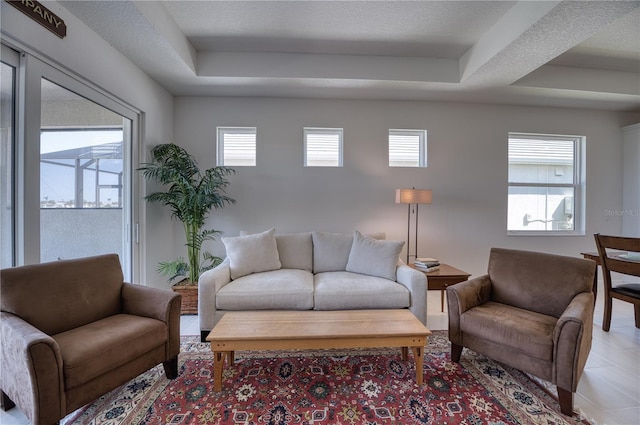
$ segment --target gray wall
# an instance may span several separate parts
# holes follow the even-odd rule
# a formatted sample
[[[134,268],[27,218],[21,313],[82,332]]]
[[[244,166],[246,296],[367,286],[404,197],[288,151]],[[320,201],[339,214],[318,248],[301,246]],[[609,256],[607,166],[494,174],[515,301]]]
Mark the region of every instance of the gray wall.
[[[422,102],[236,98],[177,97],[175,101],[174,139],[196,156],[202,168],[215,166],[216,126],[257,126],[257,167],[237,167],[237,174],[231,178],[229,193],[238,203],[213,213],[208,224],[230,236],[237,235],[240,230],[259,231],[272,227],[281,233],[313,230],[351,232],[356,229],[366,232],[386,231],[388,239],[406,240],[407,206],[394,204],[394,189],[404,187],[433,189],[433,204],[419,207],[419,256],[435,256],[475,275],[484,273],[490,248],[494,246],[543,251],[574,256],[585,250],[595,250],[593,232],[621,233],[622,218],[605,214],[605,210],[622,208],[622,127],[638,121],[639,115],[585,110]],[[544,237],[506,236],[507,188],[507,136],[509,131],[580,135],[586,136],[586,236]],[[303,168],[302,131],[305,126],[344,127],[344,168]],[[426,169],[388,168],[387,140],[388,128],[428,129],[428,165]],[[183,252],[181,228],[174,223],[176,253]],[[224,246],[218,241],[210,246],[217,255],[224,255]]]

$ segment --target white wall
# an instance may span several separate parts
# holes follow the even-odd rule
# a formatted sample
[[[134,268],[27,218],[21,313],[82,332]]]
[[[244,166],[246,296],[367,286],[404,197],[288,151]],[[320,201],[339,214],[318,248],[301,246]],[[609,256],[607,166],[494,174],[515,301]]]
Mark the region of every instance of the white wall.
[[[166,142],[172,139],[173,131],[173,96],[149,77],[79,20],[56,2],[46,2],[46,6],[66,22],[68,30],[65,38],[61,39],[51,33],[10,5],[1,2],[1,27],[3,42],[14,43],[31,51],[48,62],[72,71],[81,78],[90,82],[100,90],[140,111],[142,115],[142,143],[139,149],[140,156],[145,160],[148,156],[148,146]],[[149,206],[139,199],[144,195],[139,192],[136,201],[140,203],[140,221],[143,225],[141,250],[142,268],[140,275],[140,281],[153,286],[168,287],[163,277],[156,275],[157,262],[172,257],[173,233],[168,212],[158,206]],[[141,192],[145,188],[142,183]]]
[[[541,251],[576,256],[582,251],[595,251],[594,232],[621,233],[622,218],[605,214],[605,210],[622,208],[622,126],[637,122],[638,115],[584,110],[420,102],[234,98],[176,97],[175,103],[175,140],[196,156],[202,168],[215,166],[216,126],[257,126],[257,167],[236,167],[237,174],[231,177],[230,194],[238,203],[213,213],[208,225],[233,237],[241,230],[260,231],[273,226],[280,233],[313,230],[352,232],[355,228],[367,232],[385,231],[388,239],[406,240],[407,208],[394,203],[394,189],[404,187],[433,189],[433,204],[420,207],[420,236],[418,252],[422,256],[433,256],[476,275],[485,272],[490,247],[495,246]],[[507,177],[507,135],[509,131],[586,135],[587,179],[586,235],[582,237],[530,237],[506,235]],[[303,168],[302,133],[304,126],[344,127],[344,168]],[[387,137],[389,128],[428,129],[428,165],[426,169],[388,168]],[[210,247],[218,255],[224,255],[224,246],[219,241]],[[175,252],[183,250],[182,241],[176,238]]]
[[[640,123],[623,128],[623,154],[624,158],[623,163],[623,210],[618,212],[623,218],[623,235],[635,237],[640,237]]]

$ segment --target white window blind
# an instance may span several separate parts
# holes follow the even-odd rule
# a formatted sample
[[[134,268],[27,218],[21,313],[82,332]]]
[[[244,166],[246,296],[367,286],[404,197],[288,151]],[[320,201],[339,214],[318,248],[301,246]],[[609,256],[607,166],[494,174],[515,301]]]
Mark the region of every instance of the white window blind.
[[[256,127],[217,127],[217,165],[222,166],[256,166]]]
[[[343,164],[343,129],[339,128],[310,128],[306,127],[304,130],[304,165],[308,167],[341,167]]]
[[[427,167],[426,142],[427,134],[426,130],[411,130],[389,129],[389,167]]]

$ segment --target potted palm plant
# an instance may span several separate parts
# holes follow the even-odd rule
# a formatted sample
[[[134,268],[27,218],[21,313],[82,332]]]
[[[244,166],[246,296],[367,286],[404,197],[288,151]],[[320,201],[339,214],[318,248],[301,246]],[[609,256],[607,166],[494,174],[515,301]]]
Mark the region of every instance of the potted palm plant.
[[[184,278],[172,286],[173,290],[182,294],[182,314],[197,314],[197,282],[201,273],[218,265],[223,260],[202,249],[203,242],[217,238],[220,232],[212,229],[204,229],[205,222],[212,209],[221,209],[227,204],[232,204],[236,201],[225,194],[228,183],[227,177],[236,171],[227,167],[217,166],[201,172],[194,158],[183,148],[173,143],[156,145],[151,151],[151,162],[145,163],[138,169],[146,179],[157,182],[165,186],[167,190],[152,193],[143,198],[149,202],[159,202],[171,209],[172,217],[182,221],[186,240],[187,260],[182,257],[169,261],[159,263],[158,271],[169,278],[169,283],[182,276]]]

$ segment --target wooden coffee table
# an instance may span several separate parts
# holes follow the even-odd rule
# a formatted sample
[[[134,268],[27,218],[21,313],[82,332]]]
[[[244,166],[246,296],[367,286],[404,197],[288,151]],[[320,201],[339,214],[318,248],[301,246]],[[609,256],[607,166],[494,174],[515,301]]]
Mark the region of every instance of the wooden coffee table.
[[[346,311],[273,311],[227,312],[205,339],[210,342],[214,357],[214,391],[222,390],[222,376],[225,359],[233,363],[234,351],[243,350],[327,349],[390,347],[401,347],[402,360],[406,361],[408,356],[408,347],[412,349],[416,365],[416,381],[419,386],[423,384],[423,359],[427,336],[432,333],[408,310],[350,310]]]

